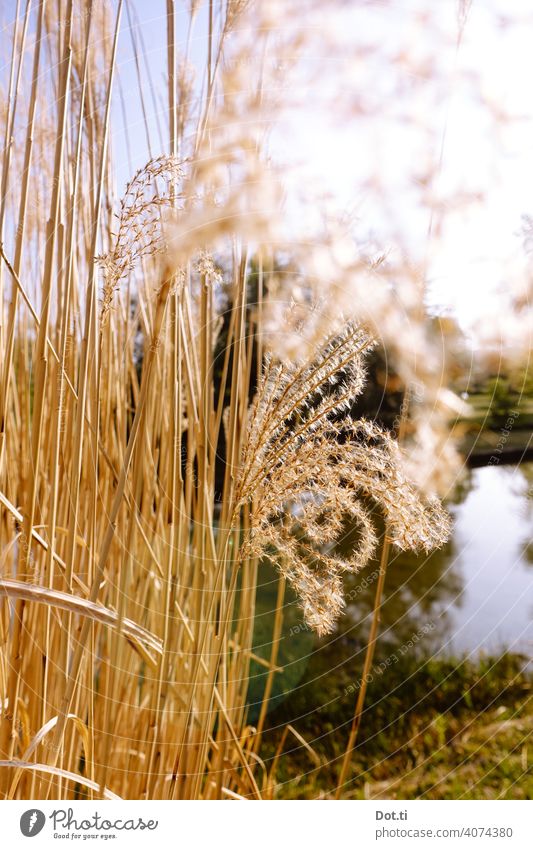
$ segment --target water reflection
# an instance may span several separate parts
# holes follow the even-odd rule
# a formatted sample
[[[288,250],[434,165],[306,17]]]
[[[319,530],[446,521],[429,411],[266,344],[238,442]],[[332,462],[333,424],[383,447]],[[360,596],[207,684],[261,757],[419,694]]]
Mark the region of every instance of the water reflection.
[[[425,653],[476,654],[482,651],[497,652],[506,647],[530,655],[533,647],[533,544],[533,463],[514,467],[488,466],[467,471],[447,505],[455,523],[452,538],[444,548],[428,556],[397,553],[391,557],[382,612],[377,658],[382,657],[408,643],[422,627],[426,630],[417,648]],[[360,668],[372,611],[378,563],[374,561],[362,572],[346,581],[348,604],[335,633],[320,641],[305,627],[295,598],[288,590],[285,603],[283,631],[279,647],[278,663],[285,671],[275,678],[274,702],[297,686],[314,654],[313,667],[319,654],[328,668],[343,667]],[[277,583],[276,572],[264,564],[258,601],[255,643],[256,654],[269,658]],[[252,669],[251,702],[260,699],[266,672],[255,663]],[[348,547],[356,541],[349,528],[341,546]]]
[[[448,505],[453,518],[453,537],[447,546],[424,559],[401,553],[391,561],[387,577],[387,594],[383,611],[382,638],[384,642],[399,642],[426,619],[436,626],[431,632],[432,650],[454,654],[465,652],[498,651],[506,646],[530,654],[533,646],[533,584],[530,570],[532,549],[531,544],[533,521],[532,498],[533,464],[515,467],[488,466],[471,470],[458,487]],[[349,612],[354,624],[361,615],[367,618],[371,599],[361,600]]]
[[[532,538],[533,516],[531,497],[533,476],[533,464],[526,464],[516,467],[489,466],[474,470],[470,491],[461,506],[453,508],[455,521],[454,538],[458,554],[449,567],[461,574],[464,586],[460,599],[461,606],[454,605],[449,609],[451,629],[445,648],[451,651],[495,651],[507,647],[530,655],[533,647],[533,583],[527,555]]]

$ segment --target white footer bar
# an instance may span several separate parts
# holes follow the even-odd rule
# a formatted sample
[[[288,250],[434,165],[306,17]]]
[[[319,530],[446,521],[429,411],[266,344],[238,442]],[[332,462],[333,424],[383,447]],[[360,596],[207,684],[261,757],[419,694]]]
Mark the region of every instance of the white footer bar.
[[[182,847],[188,849],[251,849],[355,849],[405,847],[409,849],[471,849],[491,847],[495,849],[533,849],[533,802],[523,801],[352,801],[206,802],[116,801],[42,802],[0,801],[0,847],[35,847],[85,845],[128,847]]]

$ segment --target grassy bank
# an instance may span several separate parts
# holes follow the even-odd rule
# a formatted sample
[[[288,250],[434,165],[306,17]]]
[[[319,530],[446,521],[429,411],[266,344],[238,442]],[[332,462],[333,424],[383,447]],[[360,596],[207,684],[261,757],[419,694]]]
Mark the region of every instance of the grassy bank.
[[[533,707],[531,696],[531,675],[524,657],[514,654],[472,660],[423,658],[414,651],[406,654],[371,681],[357,749],[353,757],[350,780],[344,794],[348,798],[417,799],[533,799],[533,773],[531,746]],[[315,653],[300,686],[273,710],[269,718],[270,726],[265,740],[273,757],[280,745],[283,726],[289,721],[296,732],[286,736],[276,770],[278,798],[327,797],[334,788],[355,699],[356,674],[345,666],[330,672],[327,650]],[[307,750],[295,735],[301,735],[313,751]]]

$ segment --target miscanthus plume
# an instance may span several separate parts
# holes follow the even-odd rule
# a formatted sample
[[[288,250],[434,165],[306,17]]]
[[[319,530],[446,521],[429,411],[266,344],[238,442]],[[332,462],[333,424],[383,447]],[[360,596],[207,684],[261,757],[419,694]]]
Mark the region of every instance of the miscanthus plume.
[[[421,495],[406,475],[399,445],[385,430],[367,419],[355,420],[348,412],[364,385],[364,357],[374,344],[370,334],[352,321],[316,349],[313,357],[298,366],[267,357],[258,392],[249,412],[248,430],[236,487],[237,504],[251,501],[251,527],[240,554],[266,556],[273,559],[299,596],[307,624],[321,635],[331,631],[344,605],[342,574],[360,570],[374,554],[378,541],[373,519],[376,507],[385,519],[389,538],[401,549],[428,551],[443,544],[449,536],[449,520],[438,499]],[[359,529],[359,541],[349,556],[342,557],[334,549],[348,520]]]

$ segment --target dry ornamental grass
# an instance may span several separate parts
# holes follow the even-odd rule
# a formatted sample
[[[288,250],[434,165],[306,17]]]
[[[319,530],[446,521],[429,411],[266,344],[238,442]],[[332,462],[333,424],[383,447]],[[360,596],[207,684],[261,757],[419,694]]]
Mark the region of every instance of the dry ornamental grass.
[[[353,419],[349,410],[364,386],[365,353],[374,345],[375,328],[346,315],[335,328],[319,332],[298,361],[272,349],[266,329],[278,301],[274,275],[277,184],[261,145],[270,81],[279,73],[275,62],[264,64],[264,50],[297,51],[299,37],[277,44],[273,4],[191,4],[185,55],[177,53],[175,3],[167,0],[166,148],[133,175],[121,200],[117,199],[111,133],[120,86],[117,52],[124,4],[67,0],[52,5],[41,0],[14,20],[3,122],[0,411],[0,785],[3,798],[81,797],[176,798],[272,797],[276,768],[261,761],[260,744],[275,661],[274,653],[257,728],[247,724],[247,697],[257,586],[263,557],[279,568],[278,625],[286,580],[295,588],[307,623],[319,634],[330,632],[343,607],[342,573],[361,569],[379,545],[371,514],[382,513],[391,545],[427,551],[445,542],[450,526],[437,498],[421,493],[409,478],[398,442],[370,421]],[[204,25],[208,28],[208,53],[201,86],[192,82],[189,51],[194,25]],[[359,542],[346,560],[333,551],[347,517],[359,528]]]

